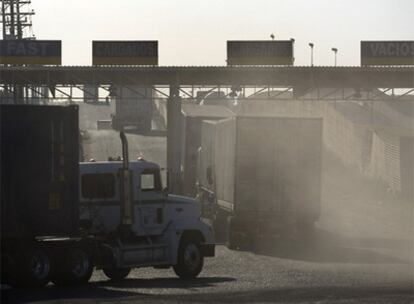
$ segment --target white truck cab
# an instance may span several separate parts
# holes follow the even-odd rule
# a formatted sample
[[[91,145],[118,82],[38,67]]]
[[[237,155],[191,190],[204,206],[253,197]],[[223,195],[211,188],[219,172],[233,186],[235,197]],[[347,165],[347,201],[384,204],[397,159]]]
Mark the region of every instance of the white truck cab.
[[[164,267],[173,266],[178,276],[186,278],[198,276],[203,266],[203,258],[207,256],[214,256],[214,234],[211,227],[200,219],[201,211],[199,202],[194,199],[168,194],[162,188],[160,168],[157,164],[141,160],[128,162],[129,179],[128,194],[124,193],[123,167],[126,162],[116,161],[94,162],[80,162],[80,221],[87,224],[84,229],[86,233],[96,238],[105,239],[100,246],[106,248],[108,258],[97,264],[111,278],[124,278],[132,267],[143,267],[147,266]],[[126,234],[122,221],[126,207],[122,201],[130,201],[131,212]]]

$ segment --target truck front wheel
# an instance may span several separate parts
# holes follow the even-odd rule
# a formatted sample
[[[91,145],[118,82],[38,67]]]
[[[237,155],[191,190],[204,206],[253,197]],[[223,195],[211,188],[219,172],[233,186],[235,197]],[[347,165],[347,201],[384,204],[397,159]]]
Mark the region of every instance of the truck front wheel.
[[[193,237],[185,237],[181,240],[178,251],[177,264],[173,266],[174,272],[181,278],[185,279],[189,279],[197,277],[203,268],[204,258],[201,251],[200,246],[200,241]]]
[[[77,285],[86,284],[92,276],[93,268],[93,263],[90,255],[88,251],[81,247],[69,249],[67,253],[63,253],[63,257],[59,262],[60,267],[56,269],[54,277],[52,280],[55,285]]]

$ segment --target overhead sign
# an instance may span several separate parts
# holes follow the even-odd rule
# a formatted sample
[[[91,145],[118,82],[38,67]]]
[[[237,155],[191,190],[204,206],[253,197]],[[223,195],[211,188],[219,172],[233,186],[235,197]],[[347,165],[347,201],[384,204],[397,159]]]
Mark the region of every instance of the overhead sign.
[[[361,65],[414,65],[414,41],[361,41]]]
[[[57,40],[0,40],[0,64],[30,64],[53,65],[61,65],[61,41]]]
[[[158,65],[158,41],[93,41],[93,65]]]
[[[293,65],[293,40],[287,40],[283,41],[227,41],[227,64],[230,65]]]

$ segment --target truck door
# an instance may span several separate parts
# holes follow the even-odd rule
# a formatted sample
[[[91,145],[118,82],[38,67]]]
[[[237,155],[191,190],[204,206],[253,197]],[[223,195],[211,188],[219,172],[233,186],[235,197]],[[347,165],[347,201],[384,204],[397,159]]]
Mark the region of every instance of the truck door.
[[[148,235],[157,235],[162,233],[167,223],[165,221],[165,197],[163,194],[159,169],[153,168],[155,169],[146,169],[138,173],[136,193],[137,194],[136,209],[136,214],[135,218],[137,223],[133,224],[137,226],[135,230],[139,235],[143,234]]]

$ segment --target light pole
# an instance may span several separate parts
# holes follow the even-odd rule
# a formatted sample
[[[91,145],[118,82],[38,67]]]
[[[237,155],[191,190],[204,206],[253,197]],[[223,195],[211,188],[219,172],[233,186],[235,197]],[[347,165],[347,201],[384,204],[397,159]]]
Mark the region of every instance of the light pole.
[[[294,46],[295,40],[294,38],[290,38],[290,40],[292,44],[292,64],[293,66],[295,61]]]
[[[309,43],[309,45],[311,49],[311,66],[315,65],[313,63],[313,54],[314,44],[313,43]]]
[[[337,66],[337,55],[338,49],[336,48],[332,48],[332,50],[334,53],[335,59],[334,64],[335,62],[334,66]]]

